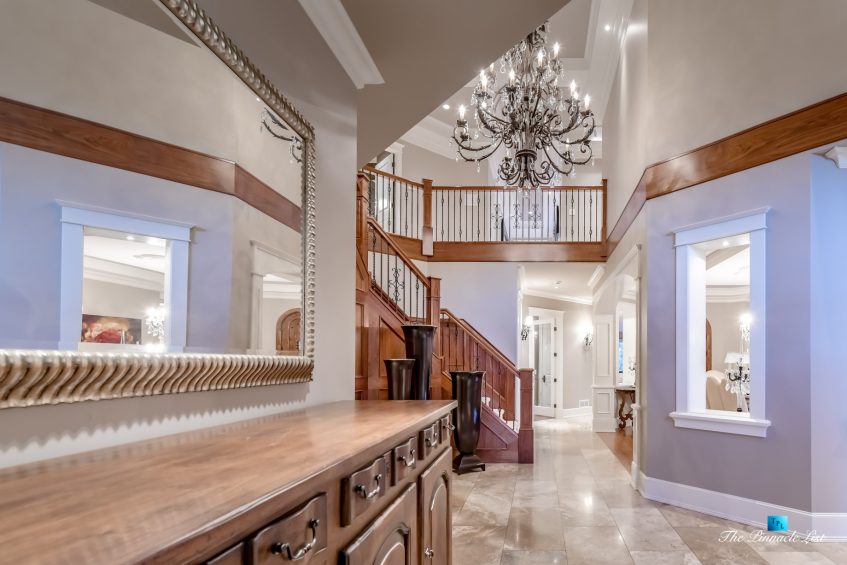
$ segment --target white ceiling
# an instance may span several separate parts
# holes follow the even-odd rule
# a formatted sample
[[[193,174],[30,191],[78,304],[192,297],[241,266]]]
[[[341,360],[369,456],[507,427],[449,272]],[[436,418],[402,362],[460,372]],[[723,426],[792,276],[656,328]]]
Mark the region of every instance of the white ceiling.
[[[741,251],[722,261],[706,271],[706,286],[749,286],[750,282],[750,259],[749,246]]]
[[[523,293],[590,304],[592,299],[591,290],[588,286],[588,281],[596,268],[598,263],[523,263],[524,275],[521,289]]]
[[[567,72],[564,83],[575,80],[582,94],[590,94],[592,98],[592,108],[597,119],[597,125],[601,125],[617,68],[622,43],[633,0],[572,0],[550,18],[548,35],[551,41],[557,41],[561,44],[560,61]],[[401,142],[414,144],[448,158],[453,158],[455,150],[450,148],[449,141],[460,104],[469,107],[476,79],[475,75],[469,78],[469,82],[437,106],[430,114],[401,137]],[[591,144],[596,158],[602,159],[602,139],[598,139]],[[601,163],[597,162],[593,169],[599,170]]]
[[[139,268],[164,274],[165,267],[166,241],[160,239],[137,235],[124,234],[105,230],[93,230],[87,227],[84,239],[84,256]]]

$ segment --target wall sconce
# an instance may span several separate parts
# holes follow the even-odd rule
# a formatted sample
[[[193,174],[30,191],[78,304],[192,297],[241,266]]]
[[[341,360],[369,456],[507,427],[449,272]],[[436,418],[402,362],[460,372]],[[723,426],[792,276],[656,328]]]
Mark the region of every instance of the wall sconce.
[[[579,331],[582,336],[582,341],[585,348],[588,348],[592,345],[594,336],[593,333],[593,325],[590,321],[586,319],[581,323]]]
[[[750,337],[752,318],[751,314],[745,313],[739,317],[739,328],[741,335],[741,353],[749,351]]]
[[[524,323],[521,327],[521,341],[527,341],[531,326],[533,320],[531,316],[526,316]]]
[[[147,333],[157,338],[161,341],[163,339],[165,332],[165,311],[164,304],[160,304],[159,307],[152,307],[147,309],[145,321],[147,329]]]

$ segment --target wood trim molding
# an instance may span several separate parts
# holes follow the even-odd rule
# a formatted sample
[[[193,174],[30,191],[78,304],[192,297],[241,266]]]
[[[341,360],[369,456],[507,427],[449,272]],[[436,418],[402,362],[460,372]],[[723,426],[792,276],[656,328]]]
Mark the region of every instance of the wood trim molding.
[[[251,174],[236,163],[144,136],[55,111],[0,97],[0,141],[184,184],[233,196],[298,232],[303,228],[300,207]]]
[[[611,255],[647,200],[661,196],[765,164],[847,138],[847,92],[762,123],[674,157],[647,167],[609,237],[607,255]]]
[[[552,262],[559,261],[582,262],[604,262],[606,245],[600,242],[594,243],[530,242],[437,242],[433,242],[433,255],[424,259],[433,262]]]

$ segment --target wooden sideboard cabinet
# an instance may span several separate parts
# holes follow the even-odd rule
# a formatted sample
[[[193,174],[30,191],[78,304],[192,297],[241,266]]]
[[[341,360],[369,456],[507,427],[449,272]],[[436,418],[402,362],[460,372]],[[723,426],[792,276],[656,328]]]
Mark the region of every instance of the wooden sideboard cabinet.
[[[293,562],[305,565],[449,565],[451,561],[451,451],[449,439],[453,401],[350,401],[330,404],[276,416],[0,471],[0,518],[4,558],[15,563],[191,563],[215,565],[260,565]]]

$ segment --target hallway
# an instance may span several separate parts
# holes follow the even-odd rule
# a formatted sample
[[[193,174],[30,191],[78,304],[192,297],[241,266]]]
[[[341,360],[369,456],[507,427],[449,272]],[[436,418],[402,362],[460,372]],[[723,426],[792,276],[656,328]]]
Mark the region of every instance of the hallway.
[[[458,565],[569,564],[703,565],[716,564],[816,564],[847,563],[847,543],[802,544],[747,541],[719,542],[722,531],[737,529],[740,536],[749,536],[756,528],[643,499],[629,484],[629,473],[600,437],[590,431],[590,418],[582,417],[563,420],[540,420],[535,423],[536,465],[499,464],[486,466],[488,471],[453,477],[454,562]]]

